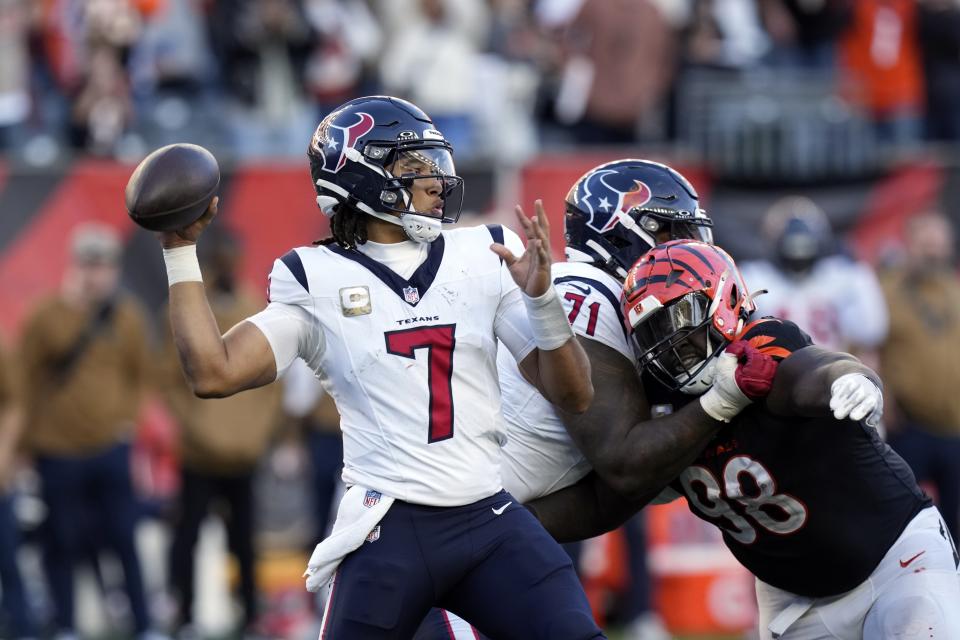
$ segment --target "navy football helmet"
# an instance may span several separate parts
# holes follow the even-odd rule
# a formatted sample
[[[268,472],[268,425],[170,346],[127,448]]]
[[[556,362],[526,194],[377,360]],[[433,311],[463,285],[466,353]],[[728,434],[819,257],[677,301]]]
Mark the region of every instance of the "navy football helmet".
[[[787,196],[774,203],[768,211],[764,220],[765,232],[774,248],[776,261],[787,274],[796,277],[803,277],[808,274],[816,262],[827,255],[832,248],[833,238],[829,221],[824,211],[812,200],[804,196]]]
[[[317,203],[326,215],[334,215],[336,207],[343,205],[403,227],[411,239],[428,243],[439,235],[441,223],[453,223],[458,219],[462,205],[463,181],[455,172],[451,146],[434,126],[428,115],[410,102],[387,96],[357,98],[344,104],[325,117],[315,131],[308,150],[312,177],[317,194]],[[417,180],[429,180],[434,185],[435,205],[427,211],[417,211],[414,207],[412,189]]]
[[[592,263],[622,281],[636,261],[646,252],[661,243],[676,239],[692,239],[712,244],[712,221],[700,207],[696,191],[680,173],[663,164],[639,159],[626,159],[606,163],[587,172],[571,188],[566,198],[565,232],[567,260]]]

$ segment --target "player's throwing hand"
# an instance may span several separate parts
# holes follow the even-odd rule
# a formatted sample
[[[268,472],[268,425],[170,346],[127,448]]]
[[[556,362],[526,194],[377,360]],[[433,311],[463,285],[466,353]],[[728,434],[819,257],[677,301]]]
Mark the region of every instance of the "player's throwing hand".
[[[172,231],[157,232],[163,249],[171,249],[196,243],[201,233],[213,220],[217,214],[219,197],[213,197],[206,210],[200,218],[188,226]]]
[[[529,219],[519,204],[514,210],[527,239],[525,252],[518,258],[503,244],[497,243],[491,244],[491,250],[501,257],[508,267],[513,278],[523,292],[531,298],[536,298],[544,294],[551,285],[551,263],[549,235],[549,222],[541,200],[537,199],[534,204],[535,216]]]

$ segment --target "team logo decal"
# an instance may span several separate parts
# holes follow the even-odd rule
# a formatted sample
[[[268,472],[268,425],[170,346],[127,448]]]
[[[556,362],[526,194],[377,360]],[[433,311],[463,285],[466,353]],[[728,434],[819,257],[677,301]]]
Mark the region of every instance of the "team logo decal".
[[[403,290],[404,300],[410,304],[415,304],[420,301],[420,297],[419,292],[417,288],[407,286]]]
[[[363,505],[367,508],[371,508],[377,504],[378,504],[383,494],[375,490],[367,490],[364,498]]]
[[[349,122],[344,126],[333,123],[338,119],[339,113],[331,114],[319,125],[313,137],[312,144],[313,149],[323,156],[323,170],[334,173],[340,170],[346,162],[346,150],[354,147],[360,137],[370,132],[374,126],[374,119],[370,114],[363,112],[355,113],[356,120]]]
[[[592,215],[588,225],[602,233],[613,228],[621,216],[632,209],[643,205],[650,201],[652,193],[648,185],[640,181],[628,177],[613,169],[594,171],[579,187],[579,204]]]

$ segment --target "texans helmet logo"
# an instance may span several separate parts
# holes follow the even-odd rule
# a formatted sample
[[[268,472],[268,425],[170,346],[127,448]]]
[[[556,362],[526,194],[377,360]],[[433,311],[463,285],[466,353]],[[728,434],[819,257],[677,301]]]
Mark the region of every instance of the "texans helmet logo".
[[[652,193],[648,185],[625,175],[614,169],[592,172],[579,186],[579,202],[584,210],[591,214],[588,225],[600,233],[608,231],[616,225],[621,215],[627,213],[632,209],[643,205],[650,201]]]
[[[312,143],[314,150],[323,156],[323,171],[335,173],[343,167],[346,161],[346,150],[354,147],[359,139],[371,131],[375,123],[374,119],[370,114],[362,112],[350,115],[358,119],[344,127],[334,123],[339,114],[331,114],[316,130]]]

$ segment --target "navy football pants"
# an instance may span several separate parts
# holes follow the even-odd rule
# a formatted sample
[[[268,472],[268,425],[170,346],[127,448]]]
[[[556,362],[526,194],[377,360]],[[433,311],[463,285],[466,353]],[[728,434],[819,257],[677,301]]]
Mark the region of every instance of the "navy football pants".
[[[319,640],[410,640],[433,605],[448,609],[472,623],[485,635],[500,640],[591,640],[605,637],[593,621],[589,606],[570,559],[533,516],[509,494],[503,491],[488,498],[463,507],[443,508],[395,502],[379,526],[379,539],[367,542],[345,558],[334,578]]]

